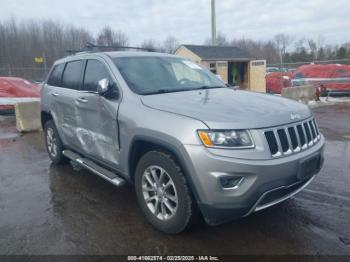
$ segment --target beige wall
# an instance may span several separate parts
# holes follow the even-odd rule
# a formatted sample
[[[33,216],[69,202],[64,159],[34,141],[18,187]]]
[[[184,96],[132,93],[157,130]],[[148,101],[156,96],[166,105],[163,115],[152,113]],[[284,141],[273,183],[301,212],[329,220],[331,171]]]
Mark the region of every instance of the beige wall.
[[[250,90],[258,92],[261,92],[265,93],[266,91],[266,82],[265,78],[266,72],[266,60],[253,60],[255,61],[250,61],[248,67],[248,73],[249,77],[248,86]]]
[[[182,46],[176,50],[175,54],[181,57],[189,59],[194,62],[199,63],[201,62],[201,58],[195,54],[185,47],[183,46]]]
[[[217,74],[221,76],[222,79],[226,84],[228,80],[228,65],[227,61],[218,61],[216,64],[216,66]]]

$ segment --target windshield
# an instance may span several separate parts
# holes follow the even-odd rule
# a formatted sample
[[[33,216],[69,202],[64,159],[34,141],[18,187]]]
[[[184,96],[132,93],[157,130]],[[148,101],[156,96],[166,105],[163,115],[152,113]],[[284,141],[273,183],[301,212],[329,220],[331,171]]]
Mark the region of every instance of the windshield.
[[[165,57],[121,57],[117,58],[114,58],[113,61],[119,70],[125,80],[134,93],[143,95],[152,94],[172,92],[185,91],[199,89],[203,89],[225,87],[225,84],[217,77],[208,71],[204,69],[195,63],[181,58]]]

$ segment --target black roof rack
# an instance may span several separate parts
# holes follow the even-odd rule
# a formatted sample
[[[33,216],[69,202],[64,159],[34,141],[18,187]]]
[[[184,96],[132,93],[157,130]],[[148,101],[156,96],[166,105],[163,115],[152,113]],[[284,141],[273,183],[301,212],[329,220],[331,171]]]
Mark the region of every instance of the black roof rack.
[[[92,52],[111,51],[131,50],[145,51],[150,52],[154,52],[157,50],[150,48],[134,47],[130,46],[126,46],[110,45],[96,45],[92,43],[88,42],[87,42],[85,46],[82,50],[66,50],[70,56],[71,55],[81,52]]]

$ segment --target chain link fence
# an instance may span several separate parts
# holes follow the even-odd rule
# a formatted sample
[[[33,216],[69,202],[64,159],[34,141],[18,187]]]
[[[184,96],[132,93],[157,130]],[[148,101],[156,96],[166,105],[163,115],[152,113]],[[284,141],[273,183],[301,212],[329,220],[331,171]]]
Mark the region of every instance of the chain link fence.
[[[267,67],[275,67],[281,69],[295,69],[303,65],[312,64],[339,64],[350,65],[350,59],[339,59],[335,60],[319,60],[308,62],[298,62],[288,63],[290,62],[285,63],[271,64],[267,64]]]

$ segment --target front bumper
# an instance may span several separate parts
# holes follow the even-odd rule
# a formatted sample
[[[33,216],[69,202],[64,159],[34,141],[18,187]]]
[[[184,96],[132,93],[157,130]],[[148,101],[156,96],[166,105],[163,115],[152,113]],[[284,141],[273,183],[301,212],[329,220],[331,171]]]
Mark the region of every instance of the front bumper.
[[[317,144],[305,151],[286,157],[276,159],[262,160],[249,160],[218,156],[211,153],[203,146],[195,145],[185,145],[183,153],[187,155],[186,160],[187,169],[190,175],[191,184],[195,192],[199,206],[207,223],[212,225],[219,224],[232,219],[248,215],[256,211],[263,209],[287,199],[300,191],[311,182],[314,176],[321,169],[323,162],[324,138],[321,134],[321,139]],[[301,162],[302,164],[305,160],[319,156],[320,161],[318,169],[304,179],[299,177]],[[219,176],[239,176],[245,178],[238,187],[230,189],[224,189],[220,183]]]

